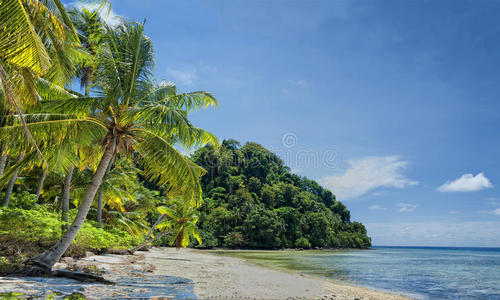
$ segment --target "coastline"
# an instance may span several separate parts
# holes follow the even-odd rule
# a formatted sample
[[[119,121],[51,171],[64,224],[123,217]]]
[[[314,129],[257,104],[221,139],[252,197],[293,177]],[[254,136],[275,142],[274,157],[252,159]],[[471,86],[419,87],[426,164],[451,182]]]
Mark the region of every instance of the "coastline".
[[[214,253],[209,250],[183,249],[178,251],[172,248],[152,248],[149,252],[144,252],[145,262],[155,266],[153,273],[157,275],[178,276],[189,278],[194,281],[194,293],[200,298],[237,298],[274,299],[365,299],[382,300],[411,299],[402,295],[393,294],[330,280],[289,271],[279,270],[255,264],[243,259]]]
[[[100,270],[106,279],[116,282],[116,285],[107,285],[92,283],[83,283],[72,280],[57,278],[22,278],[0,277],[0,293],[23,292],[25,296],[45,297],[61,293],[66,296],[75,292],[84,295],[89,299],[114,298],[130,297],[135,298],[174,299],[178,298],[189,299],[196,297],[200,299],[340,299],[402,300],[411,298],[400,295],[379,291],[291,271],[280,270],[252,263],[242,258],[217,254],[211,250],[160,248],[153,248],[148,251],[142,251],[132,255],[93,255],[77,260],[65,258],[54,267],[61,269],[84,270]]]

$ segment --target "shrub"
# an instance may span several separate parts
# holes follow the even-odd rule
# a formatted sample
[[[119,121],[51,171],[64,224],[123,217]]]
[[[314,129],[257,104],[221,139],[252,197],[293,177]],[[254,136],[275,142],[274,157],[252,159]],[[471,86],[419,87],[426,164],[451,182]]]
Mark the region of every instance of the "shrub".
[[[202,248],[204,249],[216,247],[218,246],[217,240],[212,232],[206,230],[200,229],[199,232],[200,235],[202,240],[202,244],[199,244],[194,238],[192,241],[192,245],[190,246],[194,246],[196,248]]]
[[[311,243],[304,237],[300,237],[300,238],[296,240],[295,245],[296,248],[303,248],[308,249],[306,248],[311,248]]]
[[[227,247],[231,248],[240,247],[245,245],[245,239],[243,235],[239,232],[231,232],[224,237],[224,246]]]
[[[12,257],[19,257],[32,256],[43,251],[57,242],[62,234],[61,228],[63,224],[60,220],[60,215],[50,211],[47,207],[42,205],[30,210],[25,210],[17,208],[0,208],[0,254]],[[95,222],[90,221],[86,221],[79,232],[69,249],[66,255],[74,255],[77,257],[83,256],[86,250],[100,250],[104,248],[113,248],[124,249],[129,248],[139,243],[139,239],[132,236],[127,233],[115,228],[108,228],[104,229],[94,227]],[[75,215],[75,211],[70,212],[70,216]]]
[[[23,209],[27,210],[32,209],[35,207],[36,203],[36,195],[30,193],[26,191],[20,191],[22,192],[15,193],[13,194],[9,203],[9,207],[14,207]]]

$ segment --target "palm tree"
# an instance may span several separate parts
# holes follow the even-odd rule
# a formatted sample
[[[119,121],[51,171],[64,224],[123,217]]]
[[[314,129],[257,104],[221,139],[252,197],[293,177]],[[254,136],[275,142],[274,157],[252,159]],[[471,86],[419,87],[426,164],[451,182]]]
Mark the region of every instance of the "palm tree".
[[[50,138],[47,132],[59,132],[71,137],[84,136],[100,143],[102,150],[99,164],[81,202],[77,215],[69,228],[54,247],[32,260],[45,268],[50,268],[63,255],[83,224],[110,162],[115,157],[122,155],[134,156],[134,160],[141,168],[145,177],[159,185],[166,185],[166,194],[170,197],[182,196],[191,206],[201,202],[202,194],[199,178],[205,173],[203,169],[181,154],[174,145],[188,149],[209,143],[217,145],[219,140],[213,135],[192,125],[188,118],[190,111],[217,105],[217,101],[210,93],[201,91],[197,92],[178,94],[175,85],[170,83],[155,84],[151,77],[153,65],[153,49],[151,41],[144,33],[142,24],[125,22],[121,26],[113,28],[106,26],[106,35],[101,43],[97,56],[99,63],[95,71],[95,97],[79,97],[70,99],[44,101],[41,107],[42,113],[32,118],[28,125],[35,138]],[[22,129],[22,123],[1,128],[10,134],[10,138],[15,138]]]
[[[148,239],[139,245],[128,251],[131,254],[151,243],[167,235],[171,234],[169,242],[170,246],[175,245],[176,248],[187,247],[190,242],[190,237],[194,237],[201,245],[202,241],[197,229],[196,224],[198,221],[198,216],[195,207],[189,204],[188,202],[177,199],[170,200],[170,205],[166,205],[157,207],[158,212],[165,216],[159,224],[156,224],[156,227],[163,231],[151,239]]]
[[[78,75],[80,79],[80,85],[85,91],[85,96],[89,96],[91,83],[94,81],[94,72],[96,60],[96,54],[99,48],[99,43],[104,36],[105,32],[104,21],[96,10],[92,11],[84,7],[80,9],[76,8],[71,9],[69,13],[72,21],[78,33],[83,45],[86,49],[93,59],[89,61],[84,62],[78,66]],[[69,200],[69,191],[73,169],[69,169],[66,180],[69,184],[64,186],[64,191],[62,199],[63,203],[63,207],[67,207]],[[98,208],[97,219],[99,229],[102,225],[102,207],[103,191],[100,189],[98,197]],[[112,162],[108,167],[108,172],[111,167]],[[63,211],[63,216],[67,216]]]

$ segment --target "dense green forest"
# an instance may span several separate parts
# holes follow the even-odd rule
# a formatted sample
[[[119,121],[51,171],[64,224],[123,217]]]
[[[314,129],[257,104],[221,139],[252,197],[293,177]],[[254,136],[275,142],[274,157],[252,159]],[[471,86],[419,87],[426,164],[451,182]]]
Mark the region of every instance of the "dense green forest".
[[[205,247],[217,246],[222,247],[290,248],[331,247],[368,247],[372,245],[364,226],[360,223],[351,221],[348,209],[328,190],[323,188],[315,181],[292,174],[279,157],[258,144],[250,142],[241,147],[236,140],[225,140],[221,147],[217,149],[209,145],[196,151],[191,158],[208,172],[201,180],[204,194],[204,203],[200,208],[201,214],[199,224]]]

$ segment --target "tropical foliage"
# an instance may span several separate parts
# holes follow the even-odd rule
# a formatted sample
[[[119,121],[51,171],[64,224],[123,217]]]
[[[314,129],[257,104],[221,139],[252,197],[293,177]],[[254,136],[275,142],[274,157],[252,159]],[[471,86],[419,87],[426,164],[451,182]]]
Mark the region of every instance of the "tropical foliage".
[[[242,148],[236,140],[226,140],[219,149],[207,146],[196,151],[191,158],[207,170],[207,175],[201,179],[205,197],[204,203],[200,209],[200,227],[204,242],[202,246],[270,248],[351,247],[359,248],[372,246],[364,225],[350,220],[350,214],[345,205],[335,199],[334,195],[314,181],[291,173],[280,158],[257,143],[247,143]]]
[[[2,79],[4,121],[0,132],[3,142],[2,160],[11,162],[0,181],[8,182],[2,206],[9,206],[18,175],[41,176],[36,189],[36,199],[41,196],[45,180],[60,181],[64,175],[64,184],[60,183],[44,194],[56,199],[40,199],[63,209],[63,220],[67,219],[69,195],[73,195],[73,204],[78,208],[78,212],[55,246],[32,260],[45,267],[51,267],[69,247],[82,227],[98,192],[99,196],[97,211],[100,224],[102,212],[101,199],[109,209],[106,213],[108,223],[122,227],[136,237],[147,230],[149,224],[144,220],[148,210],[156,206],[154,193],[147,192],[137,180],[137,175],[162,187],[162,197],[180,197],[191,207],[195,207],[203,201],[199,179],[205,171],[180,153],[178,148],[190,149],[209,143],[217,145],[218,141],[214,135],[192,125],[188,118],[190,112],[218,104],[216,100],[209,92],[178,93],[174,83],[155,82],[152,76],[154,65],[154,53],[151,41],[144,33],[143,24],[125,21],[113,28],[95,16],[98,12],[72,11],[70,17],[59,1],[37,2],[8,1],[0,6],[3,16],[15,16],[19,19],[2,24],[1,39],[6,41],[1,63],[9,70]],[[12,87],[27,85],[15,81],[18,69],[30,69],[30,78],[43,80],[52,90],[44,89],[32,84],[33,101],[25,105],[25,112],[17,108],[25,103],[17,102],[19,94]],[[69,90],[72,81],[79,75],[86,95]],[[185,232],[193,233],[189,226],[179,230],[181,245],[185,244]],[[31,30],[30,36],[22,34],[22,23]],[[57,190],[63,193],[61,205],[57,204]],[[79,180],[80,186],[71,189],[71,184]],[[48,60],[53,47],[55,60]],[[72,179],[74,167],[78,167],[78,174]],[[33,29],[33,23],[42,26],[39,30]],[[15,110],[7,108],[10,103],[16,106]],[[37,61],[28,61],[35,54]],[[43,42],[47,35],[47,48]],[[9,49],[17,51],[15,56]]]

